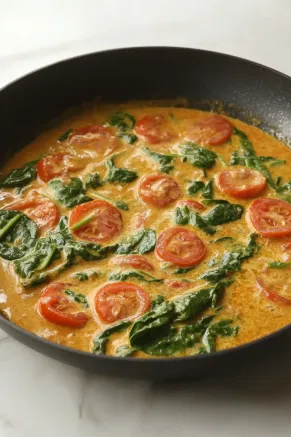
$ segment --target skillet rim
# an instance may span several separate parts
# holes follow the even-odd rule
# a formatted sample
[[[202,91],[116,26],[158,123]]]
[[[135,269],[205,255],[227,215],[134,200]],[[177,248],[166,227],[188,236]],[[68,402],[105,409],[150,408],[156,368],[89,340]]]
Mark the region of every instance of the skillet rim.
[[[219,357],[244,350],[248,348],[252,348],[284,333],[291,329],[291,323],[269,334],[238,346],[211,353],[198,355],[193,355],[182,357],[150,358],[128,357],[119,357],[102,354],[98,355],[69,347],[43,338],[21,327],[8,319],[0,311],[0,325],[5,325],[25,337],[27,337],[36,343],[40,343],[47,347],[52,347],[53,349],[62,351],[78,357],[85,357],[92,360],[96,359],[113,362],[146,363],[155,363],[155,365],[162,366],[167,363],[173,362],[178,363],[186,361],[191,361],[210,360],[214,357]],[[291,77],[273,68],[254,61],[237,56],[211,50],[207,50],[188,47],[170,46],[156,46],[136,46],[101,50],[96,52],[91,52],[66,58],[38,68],[21,76],[6,84],[0,88],[0,98],[3,91],[7,90],[17,83],[30,76],[32,77],[37,74],[75,60],[81,60],[84,58],[93,57],[99,54],[106,53],[117,53],[135,51],[156,51],[160,50],[169,51],[196,53],[204,53],[210,55],[217,55],[223,58],[233,59],[243,63],[250,64],[257,68],[260,68],[288,80],[291,84]]]

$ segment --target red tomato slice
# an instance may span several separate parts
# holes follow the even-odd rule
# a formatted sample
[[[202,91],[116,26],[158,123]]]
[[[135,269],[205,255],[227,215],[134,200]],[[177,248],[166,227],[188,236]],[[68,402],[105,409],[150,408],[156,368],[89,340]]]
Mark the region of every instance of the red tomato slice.
[[[115,283],[107,284],[98,290],[95,296],[95,306],[97,314],[102,322],[108,324],[114,323],[120,320],[128,319],[130,320],[136,318],[148,310],[150,306],[150,297],[146,291],[134,284],[123,282],[117,282]]]
[[[194,200],[190,200],[186,199],[188,200],[183,200],[178,202],[177,205],[177,207],[181,207],[186,206],[191,209],[202,211],[206,209],[205,208],[200,202]]]
[[[262,278],[257,278],[256,283],[259,288],[269,300],[283,304],[287,305],[291,305],[291,299],[282,296],[275,292],[270,290],[269,287]]]
[[[199,263],[204,257],[206,253],[206,247],[202,240],[194,233],[182,227],[174,227],[168,229],[160,234],[157,243],[156,249],[157,255],[165,261],[169,262],[181,267],[190,267]]]
[[[291,204],[285,201],[281,200],[266,198],[262,198],[254,200],[249,209],[249,216],[251,223],[258,233],[268,238],[276,238],[291,235]]]
[[[237,169],[227,170],[221,172],[217,175],[216,182],[219,189],[226,194],[233,197],[238,198],[245,199],[257,196],[259,194],[263,191],[266,185],[266,180],[264,176],[258,171],[247,168],[241,168]]]
[[[190,126],[189,127],[186,134],[186,138],[191,141],[198,144],[207,145],[217,145],[221,144],[225,142],[229,139],[232,134],[233,128],[229,121],[223,117],[215,114],[203,118]]]
[[[78,311],[79,312],[73,312],[77,305],[62,294],[65,289],[69,288],[70,284],[60,283],[52,283],[43,290],[40,298],[38,303],[39,307],[39,311],[42,316],[50,322],[60,325],[72,328],[80,328],[84,327],[88,320],[88,317],[86,313]]]
[[[96,149],[98,151],[106,149],[106,152],[110,153],[118,147],[119,143],[118,139],[116,137],[112,128],[98,125],[88,125],[80,128],[76,129],[70,134],[69,139],[69,144],[76,146],[87,147]]]
[[[172,280],[166,279],[164,282],[167,286],[175,289],[188,288],[190,284],[185,281],[176,280]]]
[[[124,256],[120,256],[112,258],[110,262],[112,265],[125,266],[125,267],[129,266],[134,268],[135,269],[147,271],[154,271],[154,269],[153,265],[149,262],[145,256],[139,255],[126,255]]]
[[[102,200],[94,200],[74,207],[69,220],[69,225],[74,234],[83,240],[101,243],[107,242],[120,234],[122,230],[123,224],[122,217],[118,209],[107,202]],[[76,230],[72,229],[76,224],[81,224]],[[83,225],[80,223],[85,220]],[[89,221],[86,221],[87,217]]]
[[[149,115],[140,119],[136,124],[135,129],[137,134],[142,136],[146,138],[149,143],[156,144],[161,142],[170,141],[177,136],[175,134],[167,123],[166,118],[162,115]]]
[[[37,170],[38,176],[43,182],[47,182],[52,179],[62,175],[68,171],[75,172],[83,169],[86,165],[79,158],[73,155],[66,154],[65,152],[60,152],[53,155],[48,155],[43,158],[38,162],[37,166]]]
[[[57,208],[53,201],[50,200],[43,196],[36,194],[32,193],[26,200],[16,202],[5,207],[4,209],[21,211],[30,218],[36,223],[41,232],[44,232],[56,225],[58,221],[59,217],[59,213]]]
[[[142,178],[139,185],[138,191],[140,196],[145,203],[158,207],[164,207],[168,205],[174,201],[180,196],[181,192],[179,186],[174,179],[168,176],[159,174],[152,174]]]

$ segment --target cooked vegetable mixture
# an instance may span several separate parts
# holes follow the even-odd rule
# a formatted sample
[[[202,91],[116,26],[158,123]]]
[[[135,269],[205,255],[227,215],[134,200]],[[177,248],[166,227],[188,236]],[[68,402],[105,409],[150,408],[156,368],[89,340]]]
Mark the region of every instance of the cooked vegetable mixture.
[[[51,341],[96,354],[139,357],[160,357],[205,354],[245,343],[277,330],[291,322],[291,150],[285,145],[257,128],[224,116],[190,109],[131,104],[116,106],[105,105],[83,110],[67,119],[15,155],[4,168],[0,181],[0,273],[1,277],[0,308],[5,316],[21,327]]]

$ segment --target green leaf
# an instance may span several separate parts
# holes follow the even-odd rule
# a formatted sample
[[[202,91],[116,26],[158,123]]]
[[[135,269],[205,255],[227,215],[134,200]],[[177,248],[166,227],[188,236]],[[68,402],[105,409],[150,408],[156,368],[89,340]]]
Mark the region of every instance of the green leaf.
[[[207,353],[216,352],[216,340],[218,336],[227,337],[232,336],[236,336],[238,332],[239,328],[238,326],[232,327],[233,320],[222,320],[218,322],[210,325],[205,332],[202,339],[202,343],[204,344],[205,349]]]
[[[120,200],[114,200],[109,197],[99,193],[94,193],[89,192],[88,195],[89,193],[91,197],[99,199],[99,198],[107,201],[112,204],[116,207],[122,210],[128,211],[129,209],[128,205],[124,202]]]
[[[242,261],[252,256],[257,252],[256,235],[251,233],[246,247],[239,246],[232,251],[225,251],[219,263],[216,268],[207,271],[200,276],[200,278],[213,283],[219,281],[227,276],[231,272],[239,271],[241,268]]]
[[[160,166],[160,171],[168,174],[174,167],[172,164],[176,157],[175,155],[167,155],[158,153],[151,150],[143,146],[142,150],[150,157],[156,161],[157,161]]]
[[[174,213],[174,220],[175,224],[181,225],[185,225],[189,223],[190,217],[190,213],[189,209],[186,205],[184,206],[175,208]]]
[[[110,122],[110,125],[117,128],[117,136],[129,144],[134,144],[137,139],[136,135],[132,133],[132,129],[134,129],[135,124],[135,120],[133,116],[127,113],[121,112],[117,112],[117,113],[112,115]]]
[[[175,274],[185,274],[195,269],[195,267],[181,268],[181,267],[177,269],[172,273]]]
[[[23,257],[28,251],[32,249],[36,242],[38,231],[36,224],[33,221],[23,214],[17,211],[0,210],[0,256],[7,260],[14,260]]]
[[[89,280],[90,278],[97,277],[99,276],[99,272],[98,270],[90,269],[85,271],[79,272],[77,272],[71,275],[72,277],[77,279],[82,282],[85,281]]]
[[[73,131],[73,129],[68,129],[68,130],[58,137],[58,142],[63,142],[67,140],[69,136]]]
[[[269,262],[268,264],[268,268],[276,269],[280,269],[285,268],[291,265],[291,262],[287,262],[273,261],[274,262]]]
[[[89,306],[87,299],[85,295],[81,293],[77,293],[71,290],[65,290],[65,294],[66,294],[72,298],[72,299],[78,303],[82,304],[85,307],[83,308],[88,308]]]
[[[192,226],[197,227],[207,234],[212,235],[214,235],[216,232],[215,228],[214,228],[208,224],[207,219],[206,221],[203,215],[202,217],[199,213],[193,212],[191,212],[190,217],[190,223]]]
[[[194,166],[200,168],[207,169],[213,167],[216,161],[217,154],[210,150],[196,145],[193,143],[189,142],[180,146],[180,156]]]
[[[37,160],[30,162],[26,164],[21,168],[15,169],[6,176],[0,180],[0,188],[13,188],[18,187],[16,188],[22,187],[28,184],[34,180],[37,176],[36,165],[39,161]]]
[[[157,306],[164,302],[165,300],[163,296],[162,295],[158,295],[152,300],[151,305],[151,309],[153,309]]]
[[[116,252],[118,254],[122,254],[135,253],[142,254],[147,253],[151,251],[155,248],[156,244],[156,234],[154,230],[150,229],[144,229],[137,232],[136,234],[128,236],[119,243]]]
[[[229,203],[227,204],[219,204],[217,205],[207,213],[203,215],[203,219],[209,225],[214,226],[223,224],[240,219],[242,217],[244,210],[243,206],[237,204],[233,204]]]
[[[106,180],[111,183],[129,183],[137,179],[138,178],[138,174],[134,171],[128,170],[129,169],[115,167],[114,162],[114,158],[110,158],[107,162],[107,164],[109,171]]]
[[[204,189],[205,185],[205,183],[201,181],[195,181],[191,182],[187,189],[187,193],[190,195],[194,195],[198,193],[200,191]]]
[[[85,189],[93,188],[91,189],[93,189],[97,188],[103,185],[99,174],[97,173],[89,173],[91,174],[87,174],[85,178],[85,185],[84,183]]]
[[[126,329],[130,326],[131,322],[126,320],[119,323],[118,323],[105,330],[96,336],[93,342],[93,348],[92,352],[96,354],[105,354],[106,352],[106,346],[108,341],[110,337],[113,333],[120,332]]]
[[[213,195],[213,185],[212,181],[208,181],[205,185],[202,195],[204,198],[208,199],[212,199]]]
[[[149,274],[138,270],[134,270],[132,271],[127,271],[111,272],[109,276],[109,280],[112,281],[126,281],[131,278],[133,278],[141,281],[150,283],[154,282],[158,283],[163,282],[163,279],[160,279],[156,278]]]
[[[93,200],[84,194],[85,192],[82,182],[79,178],[71,178],[70,183],[66,184],[60,179],[53,179],[48,183],[48,187],[53,190],[54,198],[59,202],[65,207],[70,208],[83,203]]]

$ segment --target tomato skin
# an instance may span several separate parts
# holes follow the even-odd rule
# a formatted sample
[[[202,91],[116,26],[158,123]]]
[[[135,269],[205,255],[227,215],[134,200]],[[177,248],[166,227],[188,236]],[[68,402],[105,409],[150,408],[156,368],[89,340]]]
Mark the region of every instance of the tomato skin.
[[[229,140],[232,134],[233,128],[229,121],[220,115],[215,114],[213,115],[204,117],[199,120],[195,123],[190,126],[189,127],[186,133],[186,138],[191,141],[198,144],[207,145],[219,145]]]
[[[269,238],[279,238],[291,235],[291,204],[282,200],[267,198],[260,198],[253,201],[248,212],[250,221],[255,230],[263,236]]]
[[[38,304],[39,311],[42,316],[50,322],[56,324],[67,327],[72,328],[81,328],[85,326],[88,320],[87,314],[83,312],[71,313],[63,311],[61,307],[68,305],[69,301],[66,297],[61,294],[65,289],[69,287],[69,284],[61,283],[57,282],[49,285],[43,290],[40,298]]]
[[[156,207],[161,208],[167,206],[174,201],[180,196],[181,192],[179,186],[175,180],[169,176],[165,175],[157,174],[152,174],[143,177],[140,182],[138,189],[138,193],[142,200],[146,203]]]
[[[226,194],[232,197],[242,199],[246,199],[250,198],[255,197],[263,191],[266,186],[266,178],[259,172],[255,170],[247,168],[238,168],[240,169],[225,170],[219,173],[216,178],[216,183],[219,189]]]
[[[260,290],[263,292],[267,299],[268,299],[274,302],[279,303],[286,305],[291,305],[291,299],[281,296],[275,292],[270,290],[269,290],[264,281],[262,278],[257,278],[256,283]]]
[[[181,207],[186,206],[191,209],[202,211],[206,210],[205,209],[204,205],[203,205],[199,202],[194,200],[188,199],[186,200],[182,200],[177,203],[177,207]]]
[[[174,227],[166,230],[160,234],[157,241],[156,252],[158,256],[165,261],[176,265],[180,267],[191,267],[202,261],[206,253],[206,247],[202,240],[193,232],[181,227]],[[182,253],[181,248],[183,249],[184,245],[184,253]]]
[[[152,144],[156,144],[161,142],[168,141],[172,140],[176,135],[171,131],[169,129],[166,125],[166,120],[164,116],[158,114],[156,115],[147,115],[142,118],[136,123],[135,130],[137,134],[142,136],[146,138],[148,142]]]
[[[75,207],[71,213],[69,220],[69,224],[70,228],[91,214],[95,212],[95,217],[85,225],[73,231],[76,236],[84,240],[93,242],[102,243],[106,242],[116,237],[121,233],[123,226],[122,217],[119,210],[106,201],[100,200],[95,200],[81,204]]]
[[[122,267],[125,266],[129,266],[134,268],[135,269],[147,271],[151,272],[155,270],[154,269],[153,265],[149,262],[145,256],[139,255],[123,255],[112,258],[110,262],[113,265],[117,265]]]
[[[79,160],[74,156],[64,152],[59,152],[53,155],[48,155],[42,158],[38,163],[36,167],[38,176],[40,180],[47,183],[50,180],[62,175],[68,171],[74,172],[82,169],[85,167],[81,161],[77,162]],[[70,161],[70,160],[74,161],[70,163],[65,161]]]
[[[50,229],[56,225],[59,219],[59,212],[57,207],[54,202],[50,200],[43,196],[37,194],[31,193],[32,195],[25,200],[19,201],[9,205],[4,209],[10,210],[14,210],[21,211],[34,221],[42,233]]]
[[[113,283],[110,283],[103,286],[98,290],[95,296],[94,301],[96,311],[101,321],[106,324],[111,324],[121,320],[131,320],[138,317],[149,309],[150,305],[150,298],[148,293],[141,288],[134,284],[125,282],[117,282]]]

